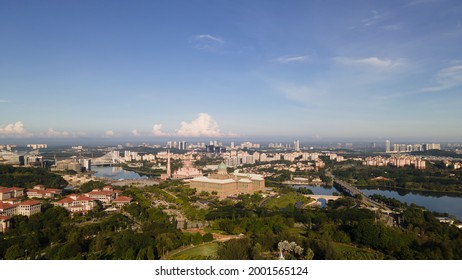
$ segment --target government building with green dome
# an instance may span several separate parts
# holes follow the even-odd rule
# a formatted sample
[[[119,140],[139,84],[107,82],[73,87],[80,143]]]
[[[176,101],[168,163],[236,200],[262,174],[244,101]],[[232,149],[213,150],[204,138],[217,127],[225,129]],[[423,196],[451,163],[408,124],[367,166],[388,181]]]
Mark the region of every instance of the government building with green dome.
[[[265,182],[263,176],[256,174],[239,173],[235,172],[230,175],[227,171],[227,166],[222,162],[218,167],[217,173],[211,174],[207,177],[203,176],[194,178],[190,180],[190,187],[196,189],[197,193],[205,192],[212,193],[216,193],[219,198],[223,199],[230,196],[234,196],[240,194],[252,194],[261,191],[265,191]]]

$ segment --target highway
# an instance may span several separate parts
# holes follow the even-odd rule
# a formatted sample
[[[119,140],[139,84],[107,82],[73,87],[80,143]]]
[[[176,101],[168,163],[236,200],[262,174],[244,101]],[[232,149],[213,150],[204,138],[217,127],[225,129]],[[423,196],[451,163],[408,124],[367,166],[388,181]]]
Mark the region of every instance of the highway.
[[[362,198],[361,202],[367,206],[377,208],[386,211],[391,211],[391,209],[390,209],[384,205],[373,200],[360,191],[360,190],[352,185],[351,184],[339,179],[335,178],[335,177],[330,171],[326,171],[326,175],[330,177],[335,185],[340,188],[353,197],[359,194]]]

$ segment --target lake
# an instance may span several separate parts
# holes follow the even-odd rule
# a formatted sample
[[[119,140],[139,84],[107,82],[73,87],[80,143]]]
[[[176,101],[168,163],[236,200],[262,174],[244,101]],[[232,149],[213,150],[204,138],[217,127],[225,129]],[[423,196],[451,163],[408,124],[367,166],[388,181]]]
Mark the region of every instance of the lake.
[[[113,180],[125,180],[144,179],[148,179],[149,177],[148,176],[140,175],[136,172],[130,171],[125,170],[120,167],[104,166],[92,166],[92,172],[97,172],[92,175],[98,178],[105,178]]]
[[[386,189],[360,189],[366,196],[377,194],[396,199],[402,202],[409,204],[413,203],[424,207],[432,211],[444,213],[454,216],[458,219],[462,221],[462,197],[454,195],[450,195],[438,193],[418,192],[413,192],[401,191]],[[341,193],[333,187],[303,186],[299,186],[312,190],[314,194],[321,195],[330,195],[334,192]]]

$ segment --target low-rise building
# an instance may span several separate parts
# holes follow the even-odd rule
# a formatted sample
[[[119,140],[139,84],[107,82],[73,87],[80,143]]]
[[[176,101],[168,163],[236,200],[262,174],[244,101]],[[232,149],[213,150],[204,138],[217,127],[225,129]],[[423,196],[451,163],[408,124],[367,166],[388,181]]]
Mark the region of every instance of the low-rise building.
[[[10,217],[6,216],[0,216],[0,233],[5,233],[10,227]]]
[[[121,208],[126,205],[130,204],[132,200],[130,197],[124,196],[119,196],[111,202],[116,208]]]
[[[12,217],[10,216],[19,215],[30,216],[41,212],[41,204],[39,201],[31,200],[27,200],[19,203],[10,202],[6,203],[4,202],[0,202],[0,215],[5,216]]]
[[[17,214],[30,217],[32,215],[37,214],[41,212],[41,204],[39,201],[33,200],[28,200],[23,202],[22,202],[17,205]]]
[[[104,189],[102,190],[98,189],[94,189],[90,192],[85,194],[84,195],[93,199],[101,201],[104,204],[111,204],[112,201],[117,197],[118,193],[119,192],[115,192],[111,189],[112,190]]]
[[[16,208],[17,206],[13,204],[9,203],[1,202],[0,200],[0,215],[4,216],[8,216],[9,217],[14,216],[16,213]]]
[[[62,189],[46,188],[42,185],[36,185],[38,186],[34,186],[32,189],[28,189],[27,188],[26,193],[29,198],[54,198],[57,196],[62,194]]]
[[[97,203],[96,200],[91,198],[84,195],[71,195],[54,203],[54,205],[63,207],[64,208],[72,213],[86,213],[92,210],[96,207]]]

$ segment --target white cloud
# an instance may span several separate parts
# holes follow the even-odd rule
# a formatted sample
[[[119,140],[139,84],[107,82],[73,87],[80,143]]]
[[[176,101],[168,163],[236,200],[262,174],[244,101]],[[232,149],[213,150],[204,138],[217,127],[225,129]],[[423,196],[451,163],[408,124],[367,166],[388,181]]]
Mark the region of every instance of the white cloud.
[[[216,121],[211,118],[211,116],[206,113],[199,113],[198,118],[194,120],[189,123],[185,122],[181,122],[181,127],[177,131],[177,135],[180,136],[198,137],[202,136],[213,137],[217,137],[224,136],[220,132],[219,126]]]
[[[390,60],[392,59],[381,59],[377,57],[358,58],[340,57],[333,58],[337,63],[345,65],[361,65],[382,69],[386,69],[395,68],[400,66],[404,64],[404,60],[402,59]]]
[[[169,134],[162,131],[162,124],[155,124],[153,125],[152,134],[155,136],[168,136]]]
[[[136,129],[134,129],[131,131],[132,135],[136,136],[140,136],[140,134],[138,130]]]
[[[295,101],[313,105],[319,104],[321,97],[327,94],[326,90],[318,88],[312,86],[293,84],[295,83],[282,82],[284,83],[279,83],[273,86],[286,98]]]
[[[391,25],[386,25],[380,28],[384,29],[382,30],[391,31],[395,31],[400,30],[402,29],[402,25],[398,24],[389,24]]]
[[[224,43],[224,41],[222,38],[208,34],[200,34],[202,35],[197,35],[193,37],[192,42],[193,47],[198,49],[211,51],[215,51],[219,49]]]
[[[376,24],[381,21],[384,17],[384,14],[378,12],[374,10],[372,12],[373,15],[370,17],[366,18],[362,20],[363,25],[367,27],[372,26]]]
[[[13,136],[23,136],[27,134],[27,132],[24,127],[23,123],[20,121],[15,122],[17,123],[12,124],[8,124],[2,127],[0,127],[0,135]]]
[[[66,137],[70,136],[70,133],[66,131],[57,131],[52,128],[49,128],[47,132],[47,136],[52,137]]]
[[[274,61],[282,63],[300,62],[305,62],[309,60],[309,57],[307,56],[284,56],[274,59]]]
[[[435,77],[436,82],[435,86],[423,88],[422,91],[427,92],[433,92],[440,91],[452,88],[457,86],[462,85],[462,63],[457,65],[451,66],[443,69],[438,72]]]
[[[113,130],[109,130],[105,132],[105,136],[111,137],[115,135],[115,132]]]
[[[153,136],[167,136],[190,137],[236,137],[239,135],[231,132],[227,133],[221,133],[218,124],[209,114],[205,113],[199,113],[197,118],[190,122],[182,121],[180,124],[180,128],[174,133],[167,133],[162,131],[162,124],[154,124],[152,131]]]

